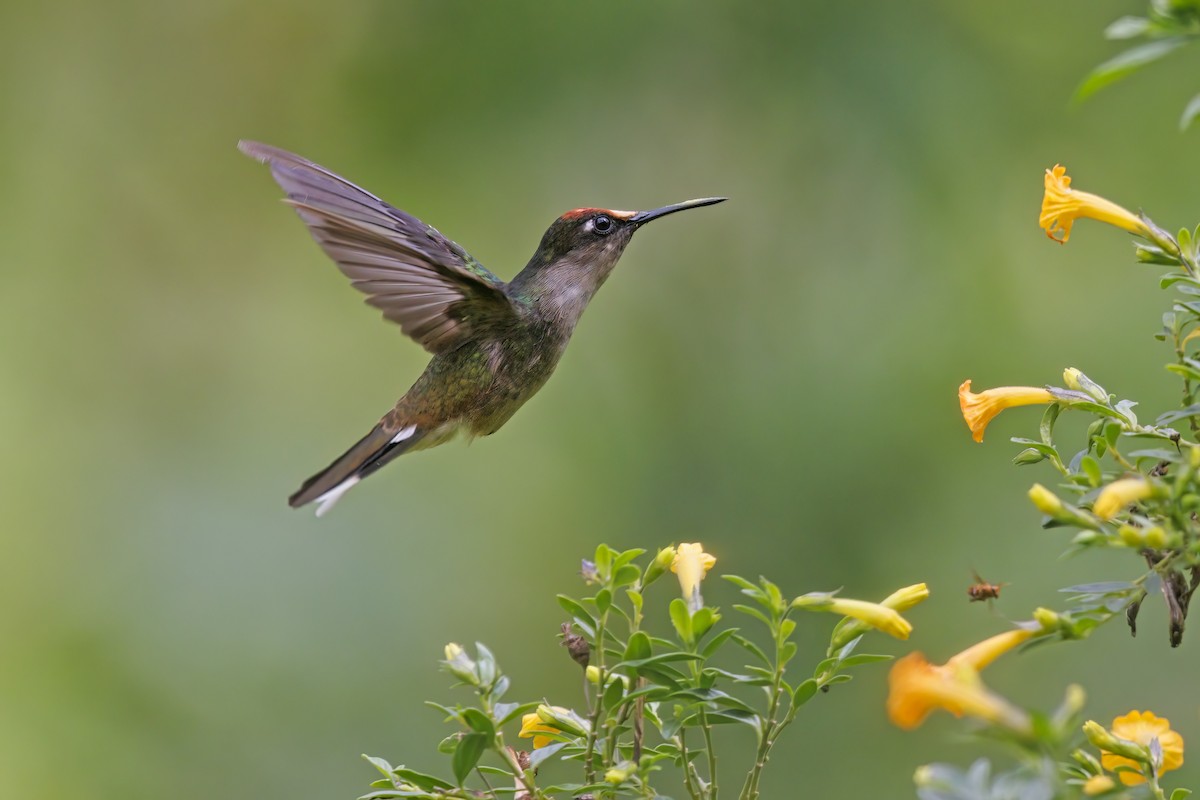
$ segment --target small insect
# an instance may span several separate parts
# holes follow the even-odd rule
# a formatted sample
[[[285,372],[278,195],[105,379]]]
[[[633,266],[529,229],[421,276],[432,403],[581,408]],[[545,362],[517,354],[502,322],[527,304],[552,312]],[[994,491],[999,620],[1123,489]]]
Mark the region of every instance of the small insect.
[[[988,601],[990,606],[991,601],[999,599],[1001,590],[1008,583],[1000,584],[994,584],[984,581],[977,571],[971,570],[975,583],[968,587],[967,592],[970,602]]]

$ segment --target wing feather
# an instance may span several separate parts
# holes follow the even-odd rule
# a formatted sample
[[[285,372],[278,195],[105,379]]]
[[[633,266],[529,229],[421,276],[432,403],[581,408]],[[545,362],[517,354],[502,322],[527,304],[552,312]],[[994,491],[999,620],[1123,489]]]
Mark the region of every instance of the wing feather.
[[[434,354],[457,348],[480,325],[513,322],[517,312],[504,290],[504,283],[438,231],[325,168],[289,152],[258,143],[242,141],[238,149],[270,166],[272,175],[320,247],[331,257],[357,290],[367,295],[366,302],[382,311],[384,317],[400,325],[402,331]]]

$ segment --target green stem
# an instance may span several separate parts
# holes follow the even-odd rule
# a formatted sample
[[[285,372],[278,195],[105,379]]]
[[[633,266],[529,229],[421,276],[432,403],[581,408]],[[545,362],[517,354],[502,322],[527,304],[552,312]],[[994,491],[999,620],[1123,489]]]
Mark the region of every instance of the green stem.
[[[708,721],[705,711],[701,710],[700,716],[702,729],[706,748],[709,775],[710,781],[708,795],[712,800],[716,800],[718,795],[717,758],[713,745],[711,734],[711,726]]]
[[[590,724],[586,739],[585,760],[585,771],[586,783],[591,784],[595,782],[596,772],[594,765],[594,753],[603,701],[603,688],[606,682],[606,672],[604,664],[605,652],[605,639],[607,616],[607,611],[600,614],[597,624],[597,631],[595,652],[599,662],[597,666],[598,671],[597,690],[594,704],[589,717]]]
[[[699,777],[691,761],[686,743],[685,730],[681,727],[676,737],[684,767],[685,786],[692,800],[702,800],[702,795],[699,785]]]
[[[770,691],[768,709],[754,763],[748,774],[742,790],[739,796],[740,800],[756,800],[759,796],[759,787],[761,775],[767,762],[770,750],[774,743],[779,725],[776,720],[781,698],[784,673],[782,661],[782,645],[779,626],[786,617],[786,612],[781,619],[775,623],[774,637],[775,641],[775,672]]]

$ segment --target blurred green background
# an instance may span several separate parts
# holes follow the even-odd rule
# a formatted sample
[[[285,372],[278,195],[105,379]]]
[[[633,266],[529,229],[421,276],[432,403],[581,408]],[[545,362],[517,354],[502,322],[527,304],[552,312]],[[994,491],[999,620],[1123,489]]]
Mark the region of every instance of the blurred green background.
[[[840,587],[866,598],[924,579],[934,599],[913,613],[915,646],[937,660],[1058,598],[1056,586],[1134,575],[1131,561],[1113,554],[1059,561],[1065,538],[1041,531],[1023,492],[1049,468],[1012,468],[1009,437],[1036,430],[1037,410],[1008,412],[976,446],[957,413],[957,384],[1053,383],[1069,364],[1156,412],[1177,400],[1155,332],[1166,299],[1153,268],[1133,267],[1126,234],[1085,221],[1066,248],[1050,244],[1036,225],[1043,168],[1064,161],[1079,186],[1146,210],[1169,228],[1195,221],[1196,137],[1175,130],[1198,60],[1189,51],[1072,109],[1067,100],[1087,69],[1118,50],[1099,33],[1117,15],[1144,11],[1141,2],[768,4],[463,2],[6,2],[0,5],[0,424],[7,456],[0,461],[0,797],[356,797],[373,777],[359,752],[449,770],[434,746],[445,731],[422,699],[454,699],[435,663],[445,641],[489,642],[522,697],[576,703],[579,677],[553,637],[562,618],[552,594],[578,591],[578,559],[603,540],[617,547],[703,540],[723,571],[770,575],[790,593]],[[324,520],[286,508],[285,496],[368,429],[419,373],[427,356],[364,306],[283,205],[267,171],[234,150],[244,136],[296,150],[438,226],[505,279],[519,270],[556,214],[581,204],[641,208],[718,193],[732,202],[660,223],[639,236],[583,321],[555,378],[495,437],[404,458],[353,492]],[[807,707],[767,775],[766,796],[908,797],[917,764],[973,757],[948,718],[904,734],[884,720],[885,670],[871,670]],[[1024,704],[1050,706],[1072,680],[1088,688],[1092,717],[1151,707],[1200,747],[1194,632],[1172,652],[1156,597],[1135,640],[1115,623],[1084,644],[1039,649],[993,668],[988,682]],[[972,568],[1008,586],[995,615],[965,599]],[[811,662],[832,620],[809,619]],[[734,594],[712,585],[709,601],[728,607]],[[1177,782],[1200,781],[1192,755]]]

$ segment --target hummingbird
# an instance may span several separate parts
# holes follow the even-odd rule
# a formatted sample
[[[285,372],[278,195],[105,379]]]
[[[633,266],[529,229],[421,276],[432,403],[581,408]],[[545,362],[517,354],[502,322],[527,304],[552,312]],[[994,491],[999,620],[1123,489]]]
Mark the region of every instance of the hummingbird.
[[[417,381],[366,435],[323,470],[306,480],[288,501],[293,509],[315,502],[318,517],[326,512],[350,489],[400,455],[441,445],[461,433],[471,438],[493,434],[546,383],[556,367],[584,310],[615,266],[635,232],[644,224],[672,213],[719,203],[727,198],[715,197],[691,200],[646,211],[580,208],[566,212],[551,224],[527,265],[508,284],[486,269],[464,249],[427,224],[321,166],[289,152],[259,143],[241,140],[239,150],[264,163],[319,246],[383,316],[433,355]]]

